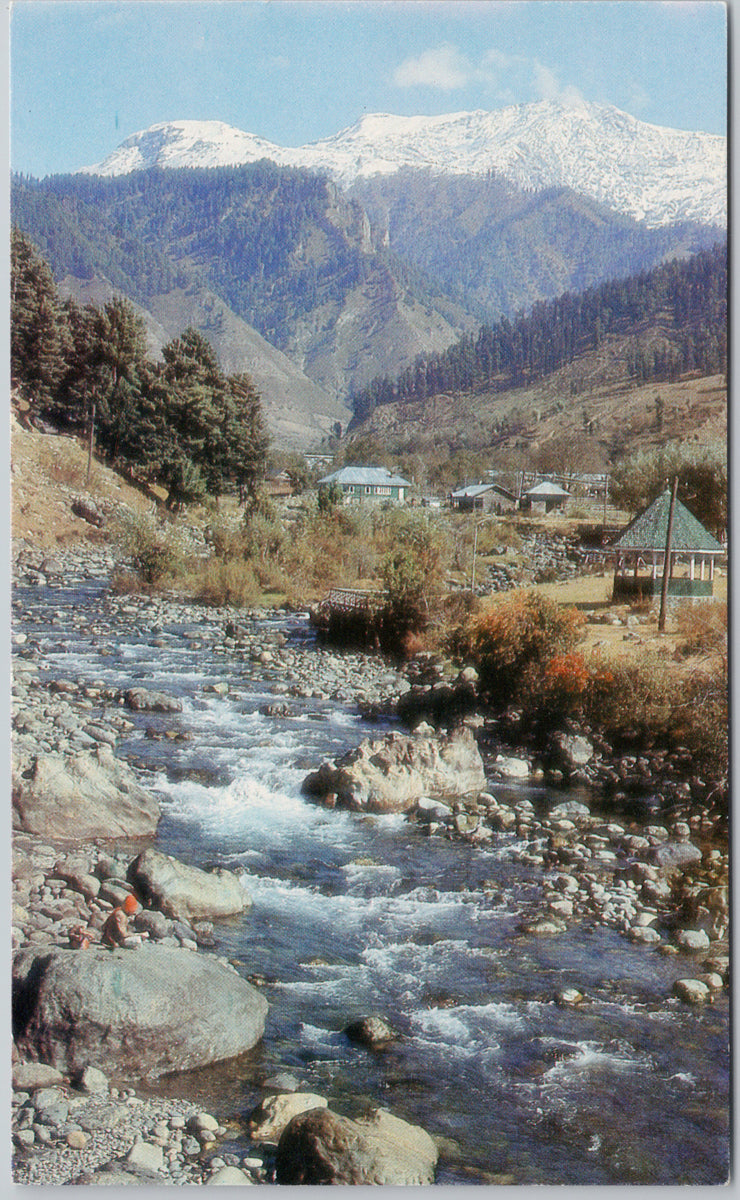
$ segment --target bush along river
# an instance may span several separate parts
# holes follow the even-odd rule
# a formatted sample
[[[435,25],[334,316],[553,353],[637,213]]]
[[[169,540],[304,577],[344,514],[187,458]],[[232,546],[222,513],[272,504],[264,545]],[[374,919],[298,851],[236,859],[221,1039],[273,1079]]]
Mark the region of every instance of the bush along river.
[[[268,1094],[311,1093],[348,1119],[379,1108],[431,1135],[440,1154],[433,1177],[438,1184],[718,1184],[729,1172],[729,1039],[727,933],[710,870],[725,860],[711,811],[615,805],[579,771],[559,787],[503,758],[485,725],[477,730],[487,773],[472,803],[425,796],[405,813],[348,811],[305,795],[304,780],[320,763],[402,728],[384,699],[408,693],[414,665],[401,671],[377,656],[329,651],[317,644],[305,614],[223,612],[168,599],[113,594],[104,578],[111,563],[78,554],[38,570],[19,560],[14,591],[15,753],[24,762],[71,745],[88,754],[108,745],[162,808],[156,837],[115,843],[89,839],[85,853],[127,865],[147,845],[190,866],[235,872],[253,901],[243,912],[184,929],[170,922],[165,941],[229,963],[268,1002],[263,1035],[249,1051],[213,1065],[146,1078],[112,1093],[128,1110],[160,1114],[135,1136],[138,1147],[154,1142],[176,1182],[205,1182],[234,1163],[265,1184],[274,1180],[274,1144],[253,1138],[248,1116]],[[68,947],[72,916],[89,916],[90,896],[60,924],[58,905],[68,896],[54,863],[75,849],[38,831],[16,833],[15,867],[41,854],[17,898],[13,940],[20,955],[56,944]],[[89,1122],[75,1143],[74,1108],[61,1125],[39,1118],[38,1093],[23,1083],[16,1104],[17,1182],[95,1182]],[[188,1159],[188,1121],[204,1111],[214,1116],[211,1139],[196,1136]],[[171,698],[170,711],[124,702],[136,688]],[[676,866],[695,871],[692,888],[676,891]],[[146,943],[157,936],[156,922],[132,919]],[[352,1022],[378,1017],[358,1032]]]

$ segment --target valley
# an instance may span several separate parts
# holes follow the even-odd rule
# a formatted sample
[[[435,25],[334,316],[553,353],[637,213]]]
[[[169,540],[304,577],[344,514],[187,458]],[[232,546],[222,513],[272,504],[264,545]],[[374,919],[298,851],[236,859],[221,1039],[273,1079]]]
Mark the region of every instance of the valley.
[[[135,305],[146,325],[152,354],[191,324],[210,339],[224,370],[250,373],[262,398],[268,427],[279,449],[309,449],[352,419],[352,397],[377,377],[397,378],[427,356],[439,354],[502,318],[514,321],[537,306],[704,252],[724,239],[723,140],[645,126],[594,105],[575,112],[546,104],[515,112],[459,114],[430,122],[371,116],[318,152],[287,152],[217,123],[177,122],[136,135],[104,163],[80,173],[37,180],[17,176],[12,183],[12,219],[34,241],[54,272],[62,296],[81,300],[119,295]],[[641,186],[665,201],[660,213],[636,193]],[[681,180],[666,175],[681,146]],[[515,167],[507,157],[509,144],[521,147]],[[607,148],[622,164],[615,173]],[[701,160],[702,182],[692,178]]]

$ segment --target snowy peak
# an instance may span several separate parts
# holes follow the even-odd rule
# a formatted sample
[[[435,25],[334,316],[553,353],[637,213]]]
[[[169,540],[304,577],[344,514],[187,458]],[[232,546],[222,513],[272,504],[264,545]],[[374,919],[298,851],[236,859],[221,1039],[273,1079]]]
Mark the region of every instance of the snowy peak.
[[[718,135],[681,131],[647,124],[613,107],[576,100],[569,103],[546,101],[491,111],[462,112],[430,117],[372,114],[332,136],[299,148],[281,147],[217,121],[183,121],[157,125],[131,137],[101,163],[84,169],[88,174],[115,175],[147,167],[205,167],[237,165],[267,158],[279,164],[326,172],[345,187],[360,179],[413,167],[455,174],[478,175],[493,171],[530,190],[565,186],[652,226],[688,219],[722,226],[726,225],[726,139]]]
[[[218,121],[201,121],[183,120],[157,124],[130,137],[100,163],[83,169],[80,173],[108,176],[115,176],[153,167],[181,168],[231,166],[266,158],[277,160],[282,152],[281,148],[265,140]]]

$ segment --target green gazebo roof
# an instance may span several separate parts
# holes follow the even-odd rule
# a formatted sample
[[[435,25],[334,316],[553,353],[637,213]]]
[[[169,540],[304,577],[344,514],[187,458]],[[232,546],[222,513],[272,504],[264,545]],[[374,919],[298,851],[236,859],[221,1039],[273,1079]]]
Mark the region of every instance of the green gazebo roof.
[[[624,532],[613,544],[613,548],[644,551],[665,551],[671,496],[671,490],[667,488],[656,500],[630,523]],[[676,498],[672,532],[672,552],[723,553],[723,548],[680,501]]]

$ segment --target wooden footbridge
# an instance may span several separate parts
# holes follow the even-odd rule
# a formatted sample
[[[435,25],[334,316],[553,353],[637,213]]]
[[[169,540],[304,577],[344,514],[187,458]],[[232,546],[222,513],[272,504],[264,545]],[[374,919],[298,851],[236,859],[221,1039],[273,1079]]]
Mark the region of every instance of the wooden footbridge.
[[[381,607],[388,594],[383,590],[369,590],[338,588],[333,588],[320,603],[319,607],[331,612],[342,613],[375,611]]]
[[[374,619],[383,607],[388,594],[383,590],[333,588],[310,612],[311,623],[320,630],[336,635],[357,636],[365,636],[373,625]]]

